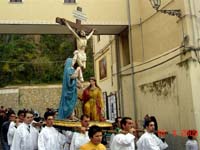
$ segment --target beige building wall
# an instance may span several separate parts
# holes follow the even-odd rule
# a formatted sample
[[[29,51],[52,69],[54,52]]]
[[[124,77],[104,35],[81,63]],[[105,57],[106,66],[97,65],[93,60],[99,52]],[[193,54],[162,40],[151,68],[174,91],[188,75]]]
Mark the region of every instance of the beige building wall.
[[[125,0],[100,0],[102,1],[96,0],[76,0],[76,3],[64,3],[64,0],[47,0],[43,1],[39,0],[25,0],[21,3],[10,3],[9,0],[0,0],[0,23],[6,23],[10,24],[14,23],[19,24],[55,24],[55,17],[63,17],[71,21],[76,21],[72,14],[72,12],[77,9],[75,8],[80,5],[83,9],[83,13],[86,14],[87,19],[86,24],[127,24],[127,6]],[[119,11],[120,9],[120,13],[118,13]]]
[[[48,0],[44,1],[34,0],[25,1],[21,4],[11,4],[7,1],[0,1],[0,22],[6,24],[6,23],[27,24],[31,23],[36,24],[55,24],[55,17],[59,16],[64,17],[72,21],[75,20],[72,15],[77,6],[81,6],[88,19],[84,24],[92,24],[96,25],[101,24],[129,24],[129,28],[118,35],[114,36],[102,36],[101,40],[97,42],[97,37],[94,37],[94,45],[95,75],[102,90],[109,93],[117,91],[121,106],[121,115],[130,116],[138,121],[142,120],[145,114],[155,115],[159,123],[159,128],[167,129],[170,132],[176,130],[178,135],[176,139],[183,138],[180,132],[184,129],[189,129],[194,128],[200,131],[199,127],[200,123],[199,114],[199,97],[198,86],[200,69],[199,66],[199,52],[194,53],[195,49],[200,47],[200,4],[199,0],[162,0],[162,5],[159,9],[181,9],[182,13],[182,18],[180,18],[157,12],[152,8],[149,1],[143,0],[86,0],[77,0],[77,4],[64,4],[62,0]],[[99,74],[99,61],[105,57],[107,64],[107,73],[106,77],[100,80]],[[182,140],[178,143],[183,146],[185,141]],[[174,145],[177,145],[178,141],[174,140]],[[176,149],[173,146],[170,150]]]
[[[134,60],[136,62],[140,62],[145,61],[163,53],[178,46],[180,46],[183,39],[183,32],[185,32],[183,28],[182,27],[182,22],[183,20],[183,24],[185,19],[181,20],[179,18],[170,16],[159,12],[155,12],[155,11],[151,6],[150,2],[149,1],[141,0],[142,1],[138,1],[140,10],[138,14],[135,18],[131,18],[131,22],[132,34],[132,40]],[[178,9],[182,9],[184,14],[184,5],[182,1],[176,0],[177,1],[171,0],[164,0],[166,1],[162,1],[162,5],[160,8],[166,9],[170,9],[174,8]],[[131,14],[137,14],[134,10],[131,10]]]
[[[116,74],[116,60],[115,45],[114,36],[110,35],[111,36],[101,35],[100,38],[100,40],[97,39],[100,37],[96,36],[93,36],[94,54],[95,52],[94,58],[95,64],[95,75],[98,81],[99,86],[102,88],[102,91],[106,91],[108,95],[109,94],[117,91]],[[106,60],[106,77],[102,79],[100,79],[100,62],[104,57]]]
[[[200,67],[198,62],[197,61],[193,62],[191,61],[189,65],[190,69],[190,72],[192,80],[191,82],[192,96],[193,102],[190,104],[193,105],[193,109],[191,109],[191,112],[195,113],[194,114],[194,120],[191,120],[191,122],[192,122],[196,125],[195,128],[199,130],[197,131],[200,131],[200,114],[199,109],[200,111],[199,99],[200,95],[199,88],[199,82],[198,82],[200,78]]]
[[[191,1],[184,1],[185,6],[185,10],[184,17],[186,25],[185,24],[187,31],[187,35],[189,36],[189,40],[188,47],[196,47],[196,48],[200,46],[200,15],[199,11],[200,9],[200,2],[198,0],[195,0]]]
[[[138,119],[142,119],[145,114],[141,114],[141,112],[149,111],[156,113],[161,123],[161,127],[171,130],[174,128],[178,130],[190,129],[193,128],[197,129],[198,125],[195,120],[199,110],[191,104],[196,101],[194,97],[198,95],[192,87],[194,82],[198,82],[197,78],[199,70],[198,65],[194,62],[190,61],[191,57],[197,57],[191,55],[189,51],[186,55],[181,52],[185,49],[180,48],[184,44],[186,49],[195,50],[190,47],[199,47],[199,36],[200,22],[198,22],[199,16],[197,12],[200,8],[199,2],[195,1],[169,0],[162,1],[162,5],[159,9],[181,9],[183,18],[175,17],[160,13],[153,10],[150,4],[143,0],[144,1],[140,1],[140,19],[141,21],[137,27],[133,22],[132,38],[133,48],[132,48],[134,57],[133,61],[137,64],[138,60],[144,62],[135,66],[135,82]],[[174,90],[172,87],[174,86],[176,90],[173,92],[174,97],[165,97],[146,93],[142,96],[138,89],[142,87],[137,82],[148,82],[150,86],[152,83],[158,84],[157,90],[166,91],[166,86],[163,90],[162,84],[166,82],[165,79],[171,76],[174,78],[174,83],[170,86],[170,90]],[[165,120],[175,120],[168,123]],[[137,38],[140,31],[141,38]],[[174,114],[165,114],[170,111]],[[189,40],[183,40],[187,36]],[[173,105],[175,101],[178,105]],[[180,51],[179,55],[176,51]],[[155,63],[152,67],[151,63]],[[196,70],[194,70],[194,66],[196,66]],[[150,102],[150,106],[146,105]],[[147,69],[143,66],[148,66]],[[194,77],[194,71],[196,72]],[[177,125],[177,119],[179,123]]]
[[[187,137],[185,131],[189,129],[195,129],[199,131],[199,125],[200,121],[199,116],[199,96],[198,88],[200,76],[199,62],[200,58],[199,55],[200,19],[199,15],[200,5],[198,0],[191,1],[173,0],[162,0],[162,5],[159,9],[181,9],[182,13],[182,18],[180,18],[157,12],[152,8],[150,2],[143,0],[135,0],[133,1],[129,1],[130,7],[129,17],[128,19],[131,27],[119,35],[119,48],[119,62],[120,72],[118,76],[121,82],[118,88],[120,95],[121,93],[122,109],[122,115],[126,116],[130,116],[136,119],[140,123],[142,122],[143,118],[146,114],[154,115],[158,120],[159,128],[169,130],[168,140],[170,146],[169,150],[180,149],[184,149],[185,141]],[[128,39],[129,43],[127,45],[124,39]],[[105,87],[105,91],[109,88]],[[177,135],[174,137],[175,131]],[[130,63],[127,62],[129,58]]]
[[[162,5],[160,9],[182,9],[183,18],[174,17],[169,15],[154,11],[149,3],[144,0],[140,1],[130,1],[130,16],[129,20],[131,25],[131,37],[129,34],[129,39],[131,42],[129,46],[133,54],[133,63],[135,64],[134,71],[135,77],[134,79],[136,91],[135,97],[138,105],[139,101],[141,105],[145,105],[145,102],[141,103],[141,95],[138,95],[137,86],[138,78],[136,78],[137,74],[141,79],[146,78],[146,80],[150,80],[150,76],[152,76],[152,71],[155,66],[155,68],[160,67],[164,71],[166,69],[159,66],[168,62],[168,61],[172,59],[178,58],[180,62],[170,64],[177,64],[186,60],[182,58],[181,50],[182,51],[181,47],[183,44],[183,37],[188,35],[190,39],[192,38],[194,33],[190,32],[190,27],[187,25],[189,21],[187,20],[186,9],[187,4],[180,0],[168,0],[162,1]],[[127,85],[127,79],[131,84],[132,76],[132,67],[131,63],[123,66],[123,59],[128,57],[123,57],[124,53],[124,50],[121,42],[120,44],[121,60],[122,65],[121,70],[121,74],[122,85],[125,87],[122,89],[132,89],[128,83]],[[124,92],[127,90],[123,90],[123,96],[129,98],[128,100],[124,98],[125,103],[130,104],[130,101],[134,101],[133,99],[132,92]],[[185,89],[191,89],[191,81],[188,77],[188,86],[183,87],[182,88],[180,84],[176,84],[177,88],[182,89],[178,94],[179,97]],[[177,70],[179,75],[175,75],[180,81],[182,77],[179,72],[182,72],[182,69],[176,68],[175,70],[172,66],[168,66],[170,71]],[[158,75],[161,81],[162,77],[162,71],[154,71]],[[160,58],[162,54],[165,61],[161,61],[161,64],[156,57]],[[131,109],[124,113],[129,114],[135,116],[131,113]],[[137,115],[138,119],[143,119],[143,116],[138,115]],[[147,72],[147,77],[143,75],[143,72]],[[171,117],[175,120],[179,115]],[[146,71],[144,66],[148,66]],[[131,53],[129,50],[129,54],[131,58]],[[180,54],[177,54],[177,51],[180,51]],[[190,94],[189,98],[191,99],[192,95]],[[186,42],[186,46],[190,45]],[[153,68],[151,63],[154,63]],[[196,37],[193,39],[197,41]],[[166,106],[164,104],[161,108]],[[132,9],[136,7],[138,9]],[[159,79],[155,79],[155,81],[159,80]],[[169,103],[169,108],[171,108],[170,105]],[[196,30],[198,29],[196,26]]]
[[[102,90],[102,92],[106,92],[107,95],[107,99],[104,99],[105,105],[106,107],[106,103],[109,103],[110,99],[108,97],[109,97],[114,94],[116,96],[117,104],[117,108],[116,116],[120,114],[121,109],[121,104],[118,86],[117,77],[117,71],[116,52],[116,44],[115,37],[111,35],[109,36],[105,35],[102,35],[98,36],[93,36],[93,40],[94,60],[94,69],[96,78],[98,82],[98,84]],[[101,61],[104,60],[106,61],[106,76],[103,78],[101,78]],[[111,116],[113,116],[109,113],[107,113],[107,115],[109,114],[109,118],[106,118],[111,120],[112,119]],[[109,108],[108,109],[105,107],[107,112],[108,112]],[[114,116],[113,120],[115,118]]]
[[[200,119],[197,119],[199,110],[197,102],[193,97],[200,94],[194,93],[193,87],[195,87],[195,84],[191,82],[198,82],[195,78],[198,78],[199,78],[199,74],[195,74],[194,78],[194,74],[191,74],[191,69],[194,69],[193,62],[189,53],[184,58],[180,58],[182,49],[178,49],[162,57],[161,56],[154,60],[140,66],[135,66],[135,81],[137,112],[137,119],[140,124],[146,114],[152,115],[156,117],[158,122],[159,129],[166,129],[168,132],[167,141],[169,145],[169,149],[176,150],[185,148],[184,146],[186,141],[187,135],[187,130],[191,129],[195,129],[199,131],[198,123]],[[200,73],[199,70],[195,70],[195,73]]]
[[[188,61],[182,62],[180,58],[176,57],[164,63],[161,62],[166,61],[166,57],[160,57],[158,59],[138,67],[136,67],[136,71],[135,78],[136,83],[137,105],[138,118],[141,120],[147,114],[154,115],[157,117],[159,124],[159,128],[166,129],[171,132],[174,130],[178,131],[180,137],[180,131],[184,129],[195,128],[195,123],[193,122],[194,118],[192,110],[193,106],[191,103],[192,98],[191,79],[189,71]],[[182,50],[177,50],[176,52],[172,52],[167,55],[176,55]],[[174,113],[168,113],[172,111]],[[153,66],[156,64],[157,66]]]

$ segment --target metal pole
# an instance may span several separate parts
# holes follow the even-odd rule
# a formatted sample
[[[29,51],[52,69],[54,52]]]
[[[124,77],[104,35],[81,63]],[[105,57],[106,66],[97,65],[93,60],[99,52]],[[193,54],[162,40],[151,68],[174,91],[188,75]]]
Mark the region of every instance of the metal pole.
[[[119,111],[117,112],[121,113],[117,115],[125,116],[124,115],[124,105],[123,100],[124,102],[123,97],[123,92],[122,85],[121,74],[120,67],[121,69],[120,56],[119,39],[119,35],[117,35],[115,36],[116,46],[116,62],[117,78],[117,83],[118,93],[119,101],[118,105]]]

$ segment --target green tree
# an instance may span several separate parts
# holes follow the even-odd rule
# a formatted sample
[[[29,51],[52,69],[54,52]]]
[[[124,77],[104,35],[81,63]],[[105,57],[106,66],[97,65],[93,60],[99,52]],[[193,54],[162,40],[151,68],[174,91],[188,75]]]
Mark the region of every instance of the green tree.
[[[0,86],[10,85],[17,84],[32,84],[55,83],[60,83],[62,80],[64,65],[65,60],[69,57],[73,57],[73,52],[75,49],[75,40],[72,36],[68,35],[40,35],[39,41],[36,41],[34,37],[36,35],[0,35]],[[85,80],[94,75],[93,70],[93,56],[91,42],[90,40],[86,51],[87,53],[87,67],[84,72],[84,76]]]

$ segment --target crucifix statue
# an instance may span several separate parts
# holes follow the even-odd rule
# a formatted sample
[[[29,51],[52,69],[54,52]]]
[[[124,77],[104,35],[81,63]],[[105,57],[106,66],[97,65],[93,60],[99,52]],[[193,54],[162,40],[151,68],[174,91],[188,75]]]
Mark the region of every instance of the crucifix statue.
[[[95,30],[94,29],[90,29],[90,31],[88,35],[86,35],[86,32],[84,30],[88,31],[89,29],[90,28],[82,27],[81,24],[81,20],[79,19],[85,19],[84,17],[80,17],[80,14],[76,15],[78,16],[76,20],[76,24],[67,20],[66,19],[57,17],[56,20],[56,22],[62,25],[66,25],[71,32],[74,36],[76,39],[76,44],[77,48],[74,52],[73,60],[72,62],[72,66],[74,66],[76,62],[81,68],[79,74],[80,74],[80,78],[79,78],[82,83],[84,80],[82,74],[82,69],[85,69],[86,67],[86,59],[87,59],[85,51],[87,45],[87,41],[90,39],[93,34]],[[77,12],[81,12],[82,10],[82,8],[78,7],[76,13],[74,14],[77,14]]]
[[[83,77],[82,70],[86,68],[86,55],[85,50],[87,45],[87,41],[90,39],[93,34],[95,30],[94,29],[90,29],[81,25],[81,20],[85,20],[85,17],[80,15],[79,13],[83,10],[79,7],[78,6],[77,11],[74,12],[76,19],[77,17],[76,23],[74,23],[63,18],[56,17],[56,22],[58,23],[67,26],[76,39],[76,44],[77,48],[74,52],[73,54],[74,54],[73,58],[67,58],[65,65],[63,81],[62,93],[60,103],[58,115],[58,118],[61,119],[69,118],[73,120],[74,116],[74,110],[77,100],[77,90],[76,86],[78,87],[82,87],[81,81],[82,82],[84,81]],[[86,32],[90,34],[86,35]]]

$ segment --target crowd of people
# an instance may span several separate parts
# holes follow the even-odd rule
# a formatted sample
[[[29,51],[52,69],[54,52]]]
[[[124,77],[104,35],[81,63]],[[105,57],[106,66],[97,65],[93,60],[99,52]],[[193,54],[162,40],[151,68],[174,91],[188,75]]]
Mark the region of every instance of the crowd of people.
[[[45,113],[43,118],[38,115],[38,113],[31,110],[23,109],[18,111],[17,116],[11,108],[7,109],[1,107],[0,111],[1,131],[1,144],[3,150],[106,150],[106,146],[102,139],[104,135],[102,128],[96,125],[89,126],[90,122],[90,118],[87,114],[81,115],[80,121],[81,127],[76,128],[76,131],[59,129],[54,127],[54,120],[56,116],[56,111],[52,109],[47,109]],[[109,147],[112,150],[164,150],[168,148],[168,145],[165,140],[165,134],[157,135],[157,122],[154,116],[145,116],[144,123],[144,129],[142,134],[138,137],[138,131],[135,125],[133,120],[129,117],[117,117],[114,123],[112,128],[113,134],[111,135]],[[186,144],[186,150],[198,150],[198,145],[196,140],[190,135]]]
[[[38,115],[34,111],[30,110],[23,109],[18,111],[17,116],[12,109],[1,109],[1,139],[2,150],[77,150],[81,149],[82,150],[88,150],[88,146],[95,149],[106,150],[106,147],[101,143],[102,139],[102,129],[96,125],[89,127],[90,117],[86,114],[81,116],[80,121],[81,125],[76,132],[68,130],[61,130],[53,126],[56,113],[53,109],[47,109],[44,114],[44,118],[38,119]]]

